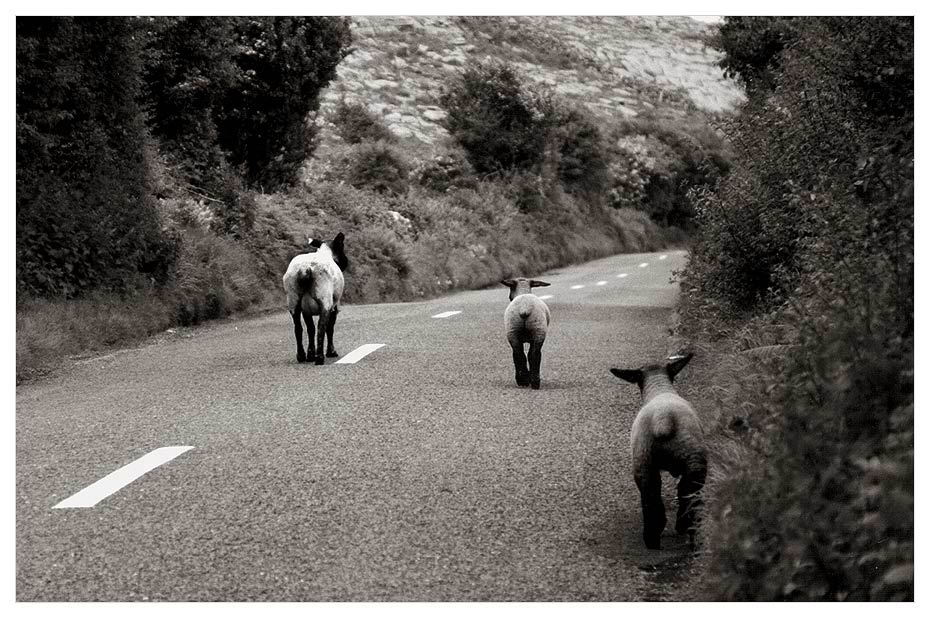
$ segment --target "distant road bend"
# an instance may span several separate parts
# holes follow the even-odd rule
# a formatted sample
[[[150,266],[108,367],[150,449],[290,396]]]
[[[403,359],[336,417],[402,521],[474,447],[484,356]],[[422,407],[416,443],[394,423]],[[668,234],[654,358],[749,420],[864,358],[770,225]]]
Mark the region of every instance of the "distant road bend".
[[[452,295],[425,302],[343,306],[334,340],[341,357],[320,366],[295,362],[292,321],[283,308],[270,316],[223,322],[195,330],[193,336],[124,351],[76,364],[55,377],[18,387],[16,431],[17,601],[249,601],[627,601],[659,598],[649,568],[683,555],[685,540],[667,529],[662,551],[647,551],[642,543],[638,493],[631,478],[628,439],[639,396],[608,373],[611,366],[634,365],[666,355],[670,314],[678,296],[669,274],[684,264],[684,252],[616,256],[542,275],[552,286],[534,290],[550,306],[552,321],[543,352],[541,390],[517,388],[502,322],[509,292],[504,286]]]

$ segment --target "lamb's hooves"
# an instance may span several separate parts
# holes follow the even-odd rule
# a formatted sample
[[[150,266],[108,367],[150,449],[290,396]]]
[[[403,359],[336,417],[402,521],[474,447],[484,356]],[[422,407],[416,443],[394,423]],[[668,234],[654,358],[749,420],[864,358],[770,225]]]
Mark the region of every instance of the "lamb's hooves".
[[[659,550],[661,549],[661,545],[660,541],[656,540],[654,541],[647,541],[645,542],[647,549],[655,550]]]
[[[326,352],[328,353],[325,355],[330,358],[335,358],[339,356],[339,354],[334,350]]]
[[[539,390],[540,388],[540,382],[531,382],[530,385],[531,389],[535,390]]]
[[[324,357],[320,356],[315,359],[315,365],[324,365]]]
[[[307,360],[306,356],[302,354],[298,354],[297,357],[297,362],[299,363],[303,363],[307,361]]]

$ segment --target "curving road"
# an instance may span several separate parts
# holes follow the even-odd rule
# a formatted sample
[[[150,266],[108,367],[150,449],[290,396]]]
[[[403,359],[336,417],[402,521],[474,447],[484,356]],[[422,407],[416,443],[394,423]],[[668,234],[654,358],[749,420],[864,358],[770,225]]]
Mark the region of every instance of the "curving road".
[[[611,257],[539,276],[553,285],[536,291],[550,306],[553,320],[543,352],[541,391],[516,388],[502,317],[509,292],[502,286],[415,303],[344,306],[336,328],[336,348],[344,357],[364,344],[384,344],[354,363],[296,364],[290,319],[284,310],[258,318],[228,321],[192,330],[192,334],[76,363],[55,377],[17,388],[16,453],[16,593],[18,601],[167,600],[383,601],[624,601],[663,598],[653,566],[682,557],[685,541],[666,531],[663,551],[649,552],[642,546],[638,495],[630,474],[627,432],[638,405],[638,393],[609,374],[609,366],[633,365],[666,355],[671,312],[678,297],[669,273],[685,264],[683,251]],[[151,468],[131,481],[129,469],[101,481],[127,464]]]

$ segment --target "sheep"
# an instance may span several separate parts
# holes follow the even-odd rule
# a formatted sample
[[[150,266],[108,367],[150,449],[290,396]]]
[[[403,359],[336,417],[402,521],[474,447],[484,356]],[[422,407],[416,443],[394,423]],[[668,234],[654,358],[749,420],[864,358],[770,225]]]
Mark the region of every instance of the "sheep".
[[[533,389],[540,389],[541,349],[545,340],[550,320],[550,312],[548,306],[531,292],[531,288],[549,286],[547,282],[519,278],[502,280],[500,283],[510,288],[510,303],[504,312],[504,321],[507,340],[512,348],[517,385],[521,387],[529,386]],[[524,343],[530,343],[528,368],[527,357],[524,352]]]
[[[344,251],[344,235],[341,231],[331,242],[309,238],[309,243],[317,252],[298,255],[292,259],[282,279],[287,296],[288,311],[292,315],[297,348],[297,361],[302,363],[313,357],[316,365],[324,365],[323,345],[324,333],[328,340],[326,356],[333,358],[338,356],[333,343],[333,330],[339,310],[338,306],[344,289],[344,272],[348,267],[348,260]],[[302,341],[301,313],[306,323],[309,338],[307,354],[305,354]],[[312,318],[315,314],[319,316],[315,347],[314,342],[315,327]]]
[[[700,421],[692,406],[677,393],[673,385],[674,377],[687,365],[693,354],[670,357],[666,364],[650,364],[638,369],[609,369],[613,374],[621,379],[639,386],[643,404],[635,418],[631,432],[631,443],[634,479],[641,496],[645,543],[648,549],[660,549],[660,538],[667,521],[661,494],[661,470],[666,470],[676,478],[681,477],[677,487],[678,505],[676,532],[680,534],[688,533],[689,544],[693,547],[695,528],[701,507],[700,492],[704,484],[707,471],[707,455]]]

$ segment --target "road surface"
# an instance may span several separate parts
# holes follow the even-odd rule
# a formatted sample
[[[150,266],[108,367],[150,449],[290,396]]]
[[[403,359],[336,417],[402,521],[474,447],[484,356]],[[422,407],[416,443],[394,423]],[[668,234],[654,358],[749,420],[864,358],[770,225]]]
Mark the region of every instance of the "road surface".
[[[642,544],[639,498],[630,474],[629,431],[640,394],[608,373],[610,366],[635,366],[667,355],[670,317],[678,295],[670,273],[684,264],[684,252],[616,256],[537,276],[553,285],[535,290],[550,306],[553,321],[543,350],[541,391],[517,388],[501,317],[509,299],[506,287],[459,293],[426,302],[344,306],[336,327],[336,348],[344,357],[365,345],[354,363],[297,364],[290,319],[285,311],[193,329],[187,335],[74,363],[54,377],[17,387],[16,452],[16,593],[18,601],[248,601],[627,601],[663,598],[653,567],[684,555],[684,540],[667,529],[661,551],[647,551]]]

